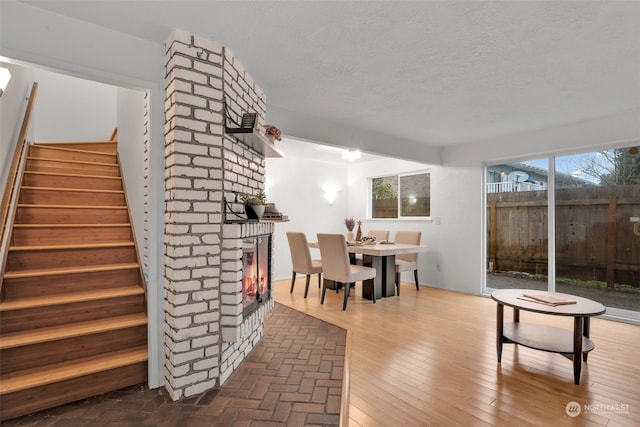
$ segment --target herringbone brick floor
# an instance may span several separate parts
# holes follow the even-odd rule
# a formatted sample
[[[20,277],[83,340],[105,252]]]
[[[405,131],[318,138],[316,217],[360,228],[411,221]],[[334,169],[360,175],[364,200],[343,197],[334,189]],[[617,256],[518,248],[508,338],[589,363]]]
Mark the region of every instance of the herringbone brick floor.
[[[268,314],[263,337],[237,371],[220,388],[174,403],[163,388],[151,390],[144,386],[136,386],[4,422],[2,426],[109,427],[136,427],[140,426],[177,427],[231,426],[236,427],[297,426],[339,426],[346,337],[346,330],[276,303],[274,309]]]

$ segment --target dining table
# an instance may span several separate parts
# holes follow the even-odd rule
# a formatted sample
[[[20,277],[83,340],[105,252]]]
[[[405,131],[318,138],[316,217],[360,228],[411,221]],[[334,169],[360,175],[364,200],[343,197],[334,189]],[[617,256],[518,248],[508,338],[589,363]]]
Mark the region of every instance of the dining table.
[[[396,255],[425,252],[429,249],[424,245],[402,244],[391,241],[387,242],[364,243],[358,242],[347,242],[347,247],[352,263],[355,263],[355,254],[363,254],[363,265],[376,268],[376,278],[363,281],[363,286],[362,297],[371,300],[374,294],[376,299],[384,297],[390,297],[395,295],[395,259]],[[319,248],[318,242],[309,242],[309,247],[314,248]],[[335,288],[332,284],[329,288]]]

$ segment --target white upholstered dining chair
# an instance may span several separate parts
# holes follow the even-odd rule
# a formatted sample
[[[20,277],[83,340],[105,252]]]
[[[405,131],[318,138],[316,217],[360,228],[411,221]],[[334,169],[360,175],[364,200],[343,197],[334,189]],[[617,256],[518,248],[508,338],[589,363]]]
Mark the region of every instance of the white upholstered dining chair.
[[[389,230],[371,230],[367,232],[367,237],[375,237],[377,242],[383,241],[387,241],[389,238],[389,234],[390,234]]]
[[[413,271],[416,287],[419,292],[418,269],[417,261],[418,253],[412,253],[410,254],[404,254],[396,255],[395,260],[396,282],[397,295],[400,295],[400,277],[402,272],[409,271]],[[419,245],[421,238],[421,231],[397,231],[395,235],[395,243]]]
[[[354,265],[350,263],[345,236],[342,234],[337,234],[319,233],[317,236],[323,265],[324,281],[323,280],[321,303],[324,303],[326,291],[326,281],[331,280],[335,282],[337,290],[338,284],[343,284],[344,292],[343,310],[346,310],[351,284],[356,282],[374,278],[376,275],[376,268]],[[373,292],[373,303],[375,303],[375,292]]]
[[[290,293],[294,292],[293,291],[296,277],[296,273],[306,274],[306,283],[305,287],[304,298],[307,297],[310,280],[310,276],[313,274],[318,274],[318,287],[321,287],[321,278],[323,270],[322,260],[312,260],[309,247],[305,234],[301,232],[286,232],[289,244],[293,269]]]

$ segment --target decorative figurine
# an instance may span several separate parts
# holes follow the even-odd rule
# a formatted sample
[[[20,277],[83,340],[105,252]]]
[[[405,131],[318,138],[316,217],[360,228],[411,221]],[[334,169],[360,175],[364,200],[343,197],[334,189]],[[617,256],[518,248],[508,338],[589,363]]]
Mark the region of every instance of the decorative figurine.
[[[356,241],[359,242],[362,240],[362,232],[361,227],[362,221],[360,220],[357,221],[358,227],[356,235]]]

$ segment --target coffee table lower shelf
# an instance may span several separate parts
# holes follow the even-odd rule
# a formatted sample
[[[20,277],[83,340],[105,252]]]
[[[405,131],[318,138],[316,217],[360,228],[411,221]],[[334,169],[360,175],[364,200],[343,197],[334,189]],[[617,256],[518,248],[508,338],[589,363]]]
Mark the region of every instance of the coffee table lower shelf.
[[[559,328],[545,325],[515,322],[504,322],[502,334],[503,338],[503,343],[510,343],[519,344],[537,350],[559,353],[565,355],[573,356],[574,352],[573,344],[574,340],[574,332]],[[595,348],[594,342],[583,335],[582,340],[582,353],[589,352]]]

